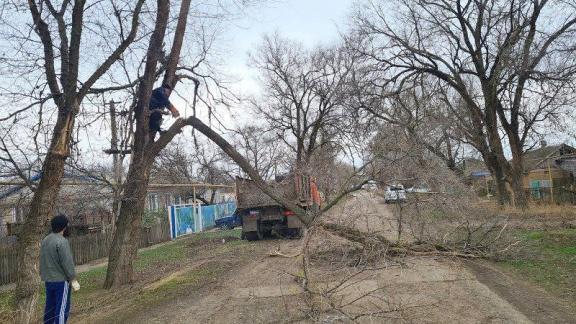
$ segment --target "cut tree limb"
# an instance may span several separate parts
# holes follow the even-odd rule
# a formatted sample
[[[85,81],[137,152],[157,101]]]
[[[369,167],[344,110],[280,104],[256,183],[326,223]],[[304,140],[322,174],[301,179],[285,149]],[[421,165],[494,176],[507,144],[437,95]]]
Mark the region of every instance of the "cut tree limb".
[[[268,185],[264,181],[258,173],[242,155],[229,143],[225,139],[196,117],[192,116],[185,119],[180,119],[175,123],[172,126],[164,136],[173,136],[180,131],[180,129],[186,125],[190,125],[203,134],[216,144],[254,180],[259,189],[268,195],[278,203],[295,212],[296,216],[309,228],[315,226],[317,226],[335,235],[360,244],[364,246],[377,247],[379,246],[386,249],[388,255],[429,255],[448,256],[470,258],[477,258],[477,255],[452,251],[440,251],[430,245],[430,251],[417,251],[416,246],[408,245],[400,245],[392,242],[383,236],[371,233],[363,232],[351,227],[332,223],[319,222],[318,218],[324,210],[315,213],[311,211],[303,209],[280,196]],[[336,204],[332,201],[331,206]]]

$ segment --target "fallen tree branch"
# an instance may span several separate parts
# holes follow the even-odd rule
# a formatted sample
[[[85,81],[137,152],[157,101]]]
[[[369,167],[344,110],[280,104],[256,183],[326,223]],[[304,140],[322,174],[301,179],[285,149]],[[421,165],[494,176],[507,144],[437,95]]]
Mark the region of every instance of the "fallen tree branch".
[[[359,243],[365,247],[380,247],[386,250],[387,255],[427,255],[450,256],[468,258],[474,258],[478,257],[477,255],[453,251],[445,251],[430,248],[430,251],[421,251],[422,245],[402,245],[398,243],[393,243],[382,235],[363,232],[357,229],[350,227],[332,223],[319,222],[317,217],[323,213],[314,213],[309,210],[305,210],[299,206],[285,199],[280,195],[263,180],[258,173],[242,155],[227,141],[221,136],[193,115],[185,119],[178,119],[170,128],[166,134],[162,135],[153,148],[159,150],[165,146],[164,142],[169,142],[177,132],[179,132],[184,126],[189,125],[203,134],[218,146],[235,162],[246,172],[255,183],[257,187],[274,200],[280,204],[293,211],[296,215],[308,228],[319,227],[335,235],[353,242]],[[331,208],[336,204],[337,200],[330,203]]]
[[[367,233],[350,227],[333,223],[327,223],[324,222],[316,224],[316,225],[329,232],[333,234],[341,237],[353,242],[359,243],[365,246],[370,245],[383,245],[391,247],[396,247],[396,244],[391,242],[383,236],[371,233]]]
[[[415,256],[440,256],[466,258],[482,258],[486,255],[454,251],[445,250],[443,246],[441,250],[438,246],[430,244],[403,244],[393,243],[381,235],[363,232],[359,230],[346,226],[330,223],[320,223],[315,224],[330,233],[337,236],[362,245],[371,248],[380,246],[384,250],[386,250],[386,254],[390,256],[408,255]]]
[[[299,253],[292,255],[288,255],[283,253],[278,249],[274,251],[271,251],[268,256],[271,257],[277,257],[290,258],[294,258],[299,256],[303,253]]]

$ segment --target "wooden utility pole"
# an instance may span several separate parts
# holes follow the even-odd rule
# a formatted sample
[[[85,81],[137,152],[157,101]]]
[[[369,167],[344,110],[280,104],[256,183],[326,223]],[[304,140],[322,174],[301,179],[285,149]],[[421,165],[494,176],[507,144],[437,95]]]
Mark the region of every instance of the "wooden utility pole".
[[[116,119],[116,110],[114,101],[110,101],[109,105],[111,124],[111,147],[113,159],[114,177],[116,183],[120,183],[119,178],[121,178],[121,169],[122,165],[119,162],[119,157],[117,152],[118,150],[118,127]]]
[[[554,195],[553,180],[550,163],[550,159],[548,159],[547,162],[548,171],[550,184],[550,185],[551,203],[554,204]]]
[[[117,103],[112,100],[109,103],[111,138],[111,147],[108,153],[112,155],[113,169],[113,182],[112,186],[113,192],[113,205],[111,225],[112,225],[111,231],[114,231],[115,223],[118,216],[121,205],[121,189],[123,181],[123,156],[120,156],[127,153],[119,149],[119,143],[117,113],[115,105]],[[120,126],[120,132],[122,132],[122,128]],[[122,137],[123,133],[119,135]]]

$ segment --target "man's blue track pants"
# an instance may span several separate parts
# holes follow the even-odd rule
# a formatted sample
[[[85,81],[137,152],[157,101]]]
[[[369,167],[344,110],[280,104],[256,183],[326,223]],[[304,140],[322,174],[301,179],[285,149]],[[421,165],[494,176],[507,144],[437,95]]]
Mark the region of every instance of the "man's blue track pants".
[[[65,324],[68,318],[70,307],[70,283],[66,281],[60,282],[45,282],[46,294],[46,302],[44,314],[44,323],[57,324]]]

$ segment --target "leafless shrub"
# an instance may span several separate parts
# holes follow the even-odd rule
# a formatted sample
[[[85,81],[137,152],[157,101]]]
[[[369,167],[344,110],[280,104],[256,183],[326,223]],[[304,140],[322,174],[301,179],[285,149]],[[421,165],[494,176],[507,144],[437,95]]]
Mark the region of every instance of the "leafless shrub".
[[[506,248],[505,231],[508,226],[506,217],[501,216],[496,209],[477,208],[479,199],[474,192],[465,182],[461,175],[453,171],[439,158],[426,152],[420,144],[412,141],[410,137],[394,137],[394,141],[382,142],[373,147],[376,155],[380,153],[378,167],[387,171],[381,173],[383,183],[403,183],[407,188],[407,200],[391,204],[399,243],[408,244],[428,245],[432,248],[443,251],[452,251],[487,256]],[[381,155],[383,149],[386,153]]]

